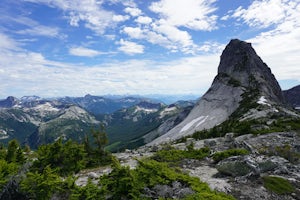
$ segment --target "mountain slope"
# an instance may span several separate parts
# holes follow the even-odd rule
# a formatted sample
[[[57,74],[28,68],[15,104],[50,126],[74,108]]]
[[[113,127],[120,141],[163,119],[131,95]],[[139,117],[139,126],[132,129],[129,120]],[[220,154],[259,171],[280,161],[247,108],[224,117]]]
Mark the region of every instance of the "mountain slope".
[[[288,104],[292,106],[292,107],[298,109],[299,111],[300,107],[300,85],[296,86],[288,90],[283,91],[283,93]]]
[[[0,140],[2,144],[14,138],[22,143],[26,143],[35,148],[41,144],[52,142],[62,135],[64,139],[68,139],[79,140],[83,139],[85,133],[89,132],[92,127],[96,127],[100,124],[95,118],[86,111],[78,106],[63,104],[57,101],[37,100],[24,101],[24,99],[20,99],[18,104],[16,104],[7,108],[0,108]]]
[[[165,104],[143,101],[136,105],[129,108],[125,108],[117,111],[111,114],[100,115],[96,118],[104,124],[105,124],[107,134],[109,139],[110,145],[108,146],[109,150],[116,151],[127,148],[132,149],[140,146],[152,140],[159,135],[165,134],[169,130],[182,121],[187,114],[182,117],[182,113],[184,110],[188,113],[186,110],[191,111],[186,106],[194,103],[190,102],[180,102],[178,105],[174,104],[167,106]]]
[[[148,144],[151,145],[177,139],[183,136],[189,135],[197,131],[211,128],[223,122],[227,119],[234,113],[236,117],[240,117],[252,108],[264,103],[270,105],[283,105],[283,100],[284,98],[280,87],[270,69],[255,52],[250,43],[249,43],[235,39],[228,44],[222,54],[218,69],[218,73],[209,89],[198,102],[184,121],[171,130],[166,134]]]

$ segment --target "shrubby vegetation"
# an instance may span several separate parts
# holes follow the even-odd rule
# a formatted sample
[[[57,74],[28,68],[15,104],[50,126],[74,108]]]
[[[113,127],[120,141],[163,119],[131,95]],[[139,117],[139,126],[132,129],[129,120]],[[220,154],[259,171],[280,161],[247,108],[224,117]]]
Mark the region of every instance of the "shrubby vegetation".
[[[163,185],[170,185],[174,181],[178,181],[194,190],[195,194],[187,196],[183,199],[233,199],[233,197],[227,195],[222,193],[211,191],[207,184],[202,182],[197,178],[188,176],[182,172],[177,168],[170,168],[168,164],[163,162],[159,162],[154,160],[148,159],[149,160],[140,161],[138,166],[135,170],[131,170],[127,167],[123,167],[118,163],[116,162],[113,167],[113,171],[108,175],[102,176],[99,183],[100,187],[100,193],[106,196],[110,196],[112,200],[113,199],[152,199],[142,194],[145,187],[151,188],[158,184]]]
[[[105,133],[101,130],[92,130],[91,132],[94,138],[95,144],[94,146],[90,144],[88,137],[85,138],[84,144],[80,144],[76,142],[70,140],[65,143],[64,144],[61,138],[52,144],[42,145],[38,148],[37,152],[37,160],[33,164],[32,171],[42,172],[48,165],[51,169],[56,169],[57,173],[62,176],[66,176],[71,175],[78,172],[82,169],[87,168],[94,167],[102,165],[108,165],[111,161],[111,154],[105,151],[104,148],[105,144],[107,144],[107,138]]]
[[[244,149],[228,149],[230,150],[221,151],[223,152],[218,152],[214,153],[212,157],[215,162],[218,162],[224,159],[232,156],[245,155],[249,154],[250,152],[248,150]]]
[[[154,154],[152,158],[157,161],[160,162],[176,163],[183,160],[184,159],[196,159],[200,160],[209,155],[210,151],[210,149],[208,148],[194,149],[191,145],[187,150],[179,150],[172,147],[167,148],[169,149],[164,149],[159,151]]]
[[[289,130],[300,131],[300,118],[288,118],[277,116],[272,116],[271,119],[275,119],[273,123],[269,124],[263,119],[250,120],[244,121],[240,121],[232,119],[229,119],[224,122],[223,123],[208,130],[204,130],[195,132],[191,137],[197,140],[213,138],[220,137],[224,137],[226,133],[233,132],[236,136],[248,134],[252,134],[256,135],[277,132],[285,131]],[[182,142],[186,140],[186,138],[181,138],[176,142]],[[254,128],[256,126],[262,126],[258,129]]]
[[[3,146],[1,144],[0,149],[0,190],[2,190],[5,185],[9,180],[11,178],[15,175],[16,175],[21,165],[25,162],[25,158],[23,154],[23,151],[17,140],[14,139],[14,140],[9,141],[7,149]]]
[[[264,175],[263,180],[264,187],[270,191],[274,192],[280,195],[285,194],[289,194],[295,191],[295,189],[288,180],[285,179],[280,177],[270,176],[265,176]]]
[[[151,189],[157,185],[172,185],[173,181],[178,181],[183,185],[192,189],[194,193],[185,197],[184,199],[233,199],[233,197],[217,192],[211,190],[206,183],[201,182],[198,178],[191,177],[175,167],[171,167],[171,163],[177,162],[185,158],[196,159],[201,159],[209,154],[209,149],[205,148],[197,150],[193,149],[193,145],[189,145],[187,150],[178,150],[172,149],[166,150],[162,150],[156,153],[153,158],[138,161],[138,165],[135,170],[120,165],[119,161],[104,150],[104,146],[107,142],[107,138],[103,130],[92,131],[94,144],[89,141],[87,136],[82,145],[78,143],[70,140],[64,143],[62,139],[58,139],[55,143],[40,146],[34,154],[29,153],[30,149],[23,150],[16,140],[10,142],[7,148],[1,147],[0,168],[0,183],[1,189],[11,177],[17,174],[21,178],[17,183],[19,188],[17,192],[25,199],[35,199],[44,200],[53,198],[77,200],[86,199],[92,200],[105,199],[152,199],[145,194],[145,188]],[[112,172],[101,177],[95,185],[90,179],[86,185],[81,187],[76,185],[74,175],[82,169],[110,164],[111,162]],[[25,166],[31,167],[23,172],[23,174],[19,174],[19,169]],[[32,162],[32,166],[27,164]]]

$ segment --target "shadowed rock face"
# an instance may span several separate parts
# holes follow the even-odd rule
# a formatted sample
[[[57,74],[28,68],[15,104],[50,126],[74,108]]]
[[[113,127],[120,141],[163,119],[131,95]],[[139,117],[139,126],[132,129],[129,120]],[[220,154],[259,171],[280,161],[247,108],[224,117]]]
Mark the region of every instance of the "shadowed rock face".
[[[227,75],[234,80],[238,81],[243,87],[256,87],[260,92],[261,96],[265,96],[270,101],[279,104],[283,104],[283,95],[280,87],[276,79],[269,68],[256,53],[251,44],[237,39],[234,39],[227,45],[221,56],[221,60],[218,69],[218,75]]]
[[[18,104],[19,100],[16,98],[12,96],[8,96],[10,97],[6,97],[8,98],[4,100],[0,100],[0,108],[8,108],[12,107],[17,104]]]
[[[197,131],[211,128],[225,121],[240,105],[240,103],[243,99],[243,93],[251,91],[256,91],[256,95],[254,101],[256,101],[262,96],[270,105],[273,104],[279,105],[283,104],[283,97],[281,89],[270,69],[261,59],[256,53],[251,44],[233,38],[223,51],[218,69],[218,73],[209,89],[198,102],[184,121],[164,135],[148,144],[152,145],[177,139],[183,136],[189,135]]]
[[[300,109],[300,85],[299,85],[297,86],[296,86],[288,90],[283,91],[284,95],[286,100],[289,105],[295,107],[295,108]]]

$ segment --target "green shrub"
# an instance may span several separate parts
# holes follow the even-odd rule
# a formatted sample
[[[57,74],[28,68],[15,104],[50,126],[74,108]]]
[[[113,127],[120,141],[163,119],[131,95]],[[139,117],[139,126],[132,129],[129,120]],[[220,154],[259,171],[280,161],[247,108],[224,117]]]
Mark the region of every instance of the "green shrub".
[[[113,167],[113,169],[111,173],[107,175],[105,175],[101,177],[99,182],[101,186],[101,191],[100,191],[102,196],[107,196],[105,195],[111,196],[111,199],[138,199],[142,185],[141,184],[137,182],[137,179],[132,170],[129,169],[129,167],[125,167],[120,165],[119,161],[117,159],[113,159],[112,169]]]
[[[223,193],[216,192],[211,190],[207,184],[208,183],[201,182],[198,178],[187,175],[177,168],[170,168],[168,164],[155,161],[156,160],[148,160],[146,161],[140,162],[135,172],[139,182],[141,186],[145,187],[152,187],[158,184],[166,185],[170,184],[174,181],[178,181],[185,185],[186,185],[196,192],[195,194],[187,196],[187,197],[183,199],[204,199],[212,199],[210,200],[217,199],[225,199],[223,200],[230,199],[235,199],[230,196]]]
[[[6,160],[0,159],[0,191],[2,191],[2,187],[6,184],[10,177],[16,174],[18,170],[19,167],[18,166],[16,163],[8,163]]]
[[[292,147],[291,145],[286,145],[282,146],[277,146],[276,145],[274,154],[282,157],[288,160],[292,163],[297,163],[300,159],[300,153],[295,152]]]
[[[221,193],[210,190],[209,186],[205,183],[200,181],[198,178],[192,177],[184,173],[180,169],[171,167],[166,163],[158,162],[154,160],[148,159],[147,160],[139,161],[137,168],[131,171],[128,167],[122,167],[115,159],[113,166],[113,170],[111,174],[105,175],[101,177],[99,183],[102,196],[108,196],[112,199],[134,199],[138,200],[143,199],[147,199],[143,194],[145,187],[152,188],[158,184],[163,185],[171,185],[173,181],[178,181],[183,184],[191,188],[196,194],[188,196],[185,199],[233,199],[231,196]]]
[[[267,160],[269,161],[265,161],[258,163],[259,168],[261,172],[264,172],[272,170],[276,168],[277,166],[278,165],[272,162],[273,161]]]
[[[21,189],[26,193],[33,199],[46,200],[50,199],[51,197],[54,193],[58,193],[62,191],[62,188],[63,182],[60,176],[56,174],[56,172],[48,166],[46,166],[44,170],[40,173],[36,172],[29,172],[26,174],[26,178],[21,181]]]
[[[249,154],[249,151],[245,149],[228,149],[230,150],[226,150],[221,152],[216,152],[212,157],[215,162],[218,162],[224,159],[232,156],[245,155]]]
[[[167,150],[161,150],[155,153],[152,158],[157,161],[162,162],[170,162],[175,163],[180,161],[184,159],[196,159],[200,160],[209,155],[210,151],[210,149],[206,147],[207,148],[196,149],[182,150],[173,149]]]
[[[87,185],[86,185],[82,187],[76,187],[76,188],[72,190],[72,193],[70,197],[70,200],[104,200],[105,198],[101,193],[101,191],[98,185],[92,183],[92,182],[89,178]]]
[[[85,167],[85,160],[86,154],[83,147],[84,146],[70,140],[63,144],[61,138],[54,143],[40,146],[37,152],[37,159],[34,163],[33,168],[40,172],[47,166],[49,166],[53,169],[57,169],[58,173],[63,176],[78,172]]]
[[[280,177],[270,176],[264,176],[263,179],[263,183],[265,188],[268,190],[272,192],[274,192],[280,195],[285,194],[289,194],[294,192],[295,190],[295,189],[288,180],[285,179]]]

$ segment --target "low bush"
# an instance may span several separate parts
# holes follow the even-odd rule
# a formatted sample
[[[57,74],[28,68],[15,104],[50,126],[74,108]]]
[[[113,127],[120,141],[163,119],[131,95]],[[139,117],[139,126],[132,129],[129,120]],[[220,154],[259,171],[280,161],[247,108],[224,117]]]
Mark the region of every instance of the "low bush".
[[[226,150],[221,152],[216,152],[212,157],[215,162],[218,162],[224,159],[232,156],[245,155],[249,154],[249,151],[245,149],[228,149],[230,150]]]
[[[273,192],[274,192],[280,195],[293,193],[295,190],[295,189],[288,180],[285,179],[280,177],[270,176],[264,176],[263,179],[263,183],[265,188],[270,191]]]
[[[206,148],[197,149],[181,150],[175,149],[165,150],[161,150],[155,153],[152,158],[157,161],[162,162],[168,162],[175,163],[180,161],[184,159],[195,159],[200,160],[208,156],[210,152],[210,149],[206,147]]]

